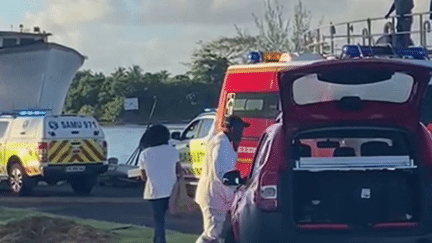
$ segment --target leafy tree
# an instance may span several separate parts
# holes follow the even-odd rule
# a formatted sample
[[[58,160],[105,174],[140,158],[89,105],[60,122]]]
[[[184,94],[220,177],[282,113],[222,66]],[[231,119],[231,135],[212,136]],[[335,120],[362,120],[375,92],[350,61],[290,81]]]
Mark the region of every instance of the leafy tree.
[[[185,64],[192,69],[187,73],[192,76],[192,80],[196,82],[213,83],[221,83],[228,67],[230,65],[238,63],[244,63],[246,54],[255,45],[256,39],[253,37],[236,36],[231,38],[227,37],[222,37],[213,41],[208,42],[198,41],[199,48],[192,53],[192,62]]]
[[[106,120],[108,121],[115,122],[120,116],[123,111],[124,107],[124,98],[119,96],[116,96],[113,100],[109,102],[102,106],[102,111],[103,113],[101,117],[102,120]]]
[[[159,78],[162,83],[163,81],[163,83],[168,81],[170,76],[170,74],[167,70],[163,70],[157,73],[158,76],[159,74]]]
[[[292,34],[291,38],[292,46],[293,46],[292,50],[297,52],[306,50],[305,49],[305,44],[304,39],[305,40],[304,34],[310,29],[311,13],[311,12],[305,9],[302,2],[299,0],[297,4],[294,7],[294,18],[292,28]]]
[[[264,2],[265,8],[265,12],[263,18],[260,18],[252,13],[258,33],[255,37],[251,35],[244,30],[236,26],[238,36],[245,38],[256,38],[255,48],[261,51],[278,51],[282,52],[301,51],[305,50],[304,46],[303,35],[310,28],[311,15],[310,11],[306,10],[301,0],[298,0],[297,4],[294,7],[294,21],[292,22],[284,16],[285,12],[282,5],[276,0],[267,0]]]
[[[189,76],[184,74],[181,74],[177,75],[170,79],[170,82],[173,83],[184,83],[184,84],[192,82],[191,81],[191,80]]]
[[[253,13],[255,24],[258,29],[259,33],[257,37],[258,43],[258,47],[263,51],[287,51],[291,50],[291,42],[289,37],[290,23],[289,19],[285,19],[283,15],[284,15],[283,6],[276,0],[272,3],[271,0],[265,0],[265,9],[266,9],[263,20],[259,18]]]
[[[80,115],[91,116],[95,116],[96,114],[96,110],[93,106],[89,105],[85,105],[81,107],[77,114]]]

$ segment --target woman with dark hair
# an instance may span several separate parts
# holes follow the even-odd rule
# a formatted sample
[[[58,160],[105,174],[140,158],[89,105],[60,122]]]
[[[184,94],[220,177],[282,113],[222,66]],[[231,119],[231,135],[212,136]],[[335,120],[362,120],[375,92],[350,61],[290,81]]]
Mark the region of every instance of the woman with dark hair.
[[[180,172],[179,157],[178,151],[168,143],[170,136],[169,130],[164,125],[153,125],[143,135],[140,141],[140,146],[143,150],[140,155],[139,160],[139,164],[143,178],[146,178],[146,185],[145,185],[143,198],[151,203],[154,213],[155,229],[153,243],[166,243],[165,234],[165,216],[168,206],[169,198],[173,187],[177,179],[176,173]]]

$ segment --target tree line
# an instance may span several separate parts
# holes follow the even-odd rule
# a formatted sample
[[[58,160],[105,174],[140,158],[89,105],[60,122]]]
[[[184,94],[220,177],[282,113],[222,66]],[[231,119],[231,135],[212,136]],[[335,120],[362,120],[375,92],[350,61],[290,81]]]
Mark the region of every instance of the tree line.
[[[101,121],[118,122],[146,122],[150,113],[154,100],[158,100],[154,115],[155,120],[177,121],[190,119],[200,113],[206,108],[216,107],[221,86],[226,70],[230,65],[246,63],[247,52],[256,50],[265,51],[302,52],[306,43],[302,42],[302,34],[310,29],[311,13],[304,6],[301,0],[293,8],[292,20],[286,16],[283,6],[276,0],[264,0],[264,14],[261,18],[252,13],[255,24],[257,34],[251,35],[248,30],[234,25],[237,33],[234,37],[222,37],[209,41],[198,41],[196,49],[192,52],[191,61],[184,64],[190,68],[186,73],[173,76],[166,70],[154,73],[144,72],[142,68],[137,65],[128,68],[118,67],[109,76],[102,73],[93,73],[90,69],[77,72],[70,86],[65,102],[63,112],[69,114],[90,115]],[[138,98],[139,104],[139,109],[134,111],[124,111],[124,102],[126,98]]]

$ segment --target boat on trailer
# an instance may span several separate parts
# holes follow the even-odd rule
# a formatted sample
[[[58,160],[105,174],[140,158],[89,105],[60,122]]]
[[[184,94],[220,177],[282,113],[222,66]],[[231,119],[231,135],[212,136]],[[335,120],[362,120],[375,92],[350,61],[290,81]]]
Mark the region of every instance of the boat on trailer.
[[[77,51],[69,47],[47,41],[51,33],[41,32],[35,27],[36,32],[10,31],[0,31],[0,112],[8,112],[14,110],[37,108],[38,109],[49,109],[53,115],[61,114],[65,98],[70,84],[76,72],[84,63],[85,57]]]

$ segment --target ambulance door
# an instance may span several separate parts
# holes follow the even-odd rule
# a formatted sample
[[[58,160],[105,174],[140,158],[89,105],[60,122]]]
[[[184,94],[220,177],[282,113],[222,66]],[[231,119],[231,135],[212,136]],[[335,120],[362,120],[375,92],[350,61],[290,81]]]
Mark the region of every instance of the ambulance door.
[[[195,175],[199,176],[201,173],[204,158],[206,154],[207,144],[213,132],[214,126],[214,119],[210,118],[205,118],[201,120],[199,128],[197,134],[196,138],[191,140],[190,145],[190,151],[192,159],[192,168]]]
[[[182,133],[181,136],[180,141],[179,143],[175,145],[176,149],[179,151],[180,159],[182,163],[183,168],[189,172],[192,160],[190,152],[190,143],[192,139],[196,138],[200,120],[195,120],[190,123]]]
[[[7,173],[6,168],[7,164],[6,157],[6,150],[5,152],[6,144],[6,138],[7,138],[6,134],[8,129],[10,125],[10,122],[8,121],[0,121],[0,177],[6,176],[7,178]]]

